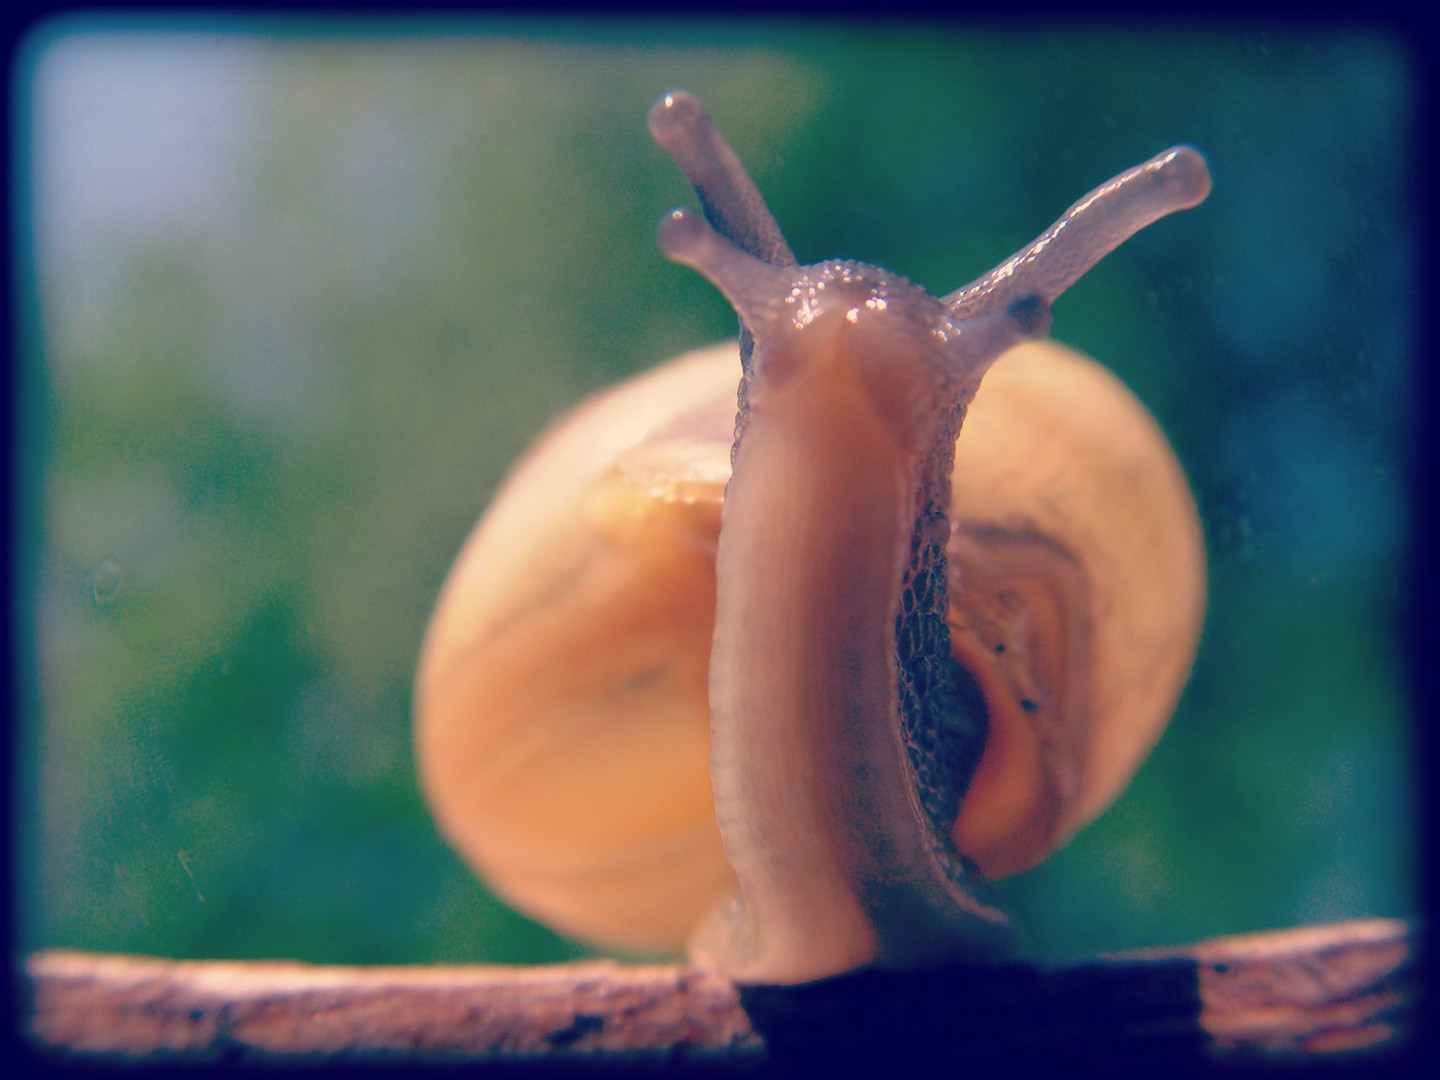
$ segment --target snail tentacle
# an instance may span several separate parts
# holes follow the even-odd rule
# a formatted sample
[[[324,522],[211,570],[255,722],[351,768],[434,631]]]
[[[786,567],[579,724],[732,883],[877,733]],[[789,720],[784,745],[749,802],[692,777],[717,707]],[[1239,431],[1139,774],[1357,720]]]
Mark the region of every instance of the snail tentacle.
[[[798,264],[767,204],[741,161],[716,127],[701,103],[690,93],[676,89],[660,96],[649,111],[646,122],[654,140],[667,151],[694,188],[706,220],[717,233],[747,254],[770,265],[784,267]],[[742,319],[738,334],[740,364],[731,459],[748,422],[747,393],[752,371],[754,344],[752,332]]]
[[[742,163],[715,126],[699,101],[685,90],[675,90],[661,96],[650,109],[646,122],[653,137],[670,155],[696,191],[706,218],[715,230],[745,252],[774,266],[796,265],[795,258],[769,208]]]
[[[697,270],[719,289],[735,310],[743,327],[753,334],[763,325],[774,318],[785,294],[799,279],[793,268],[772,266],[747,252],[688,210],[676,209],[662,218],[658,232],[659,247],[673,261]]]
[[[983,276],[941,299],[958,319],[989,312],[1031,294],[1050,304],[1105,256],[1137,232],[1170,213],[1196,206],[1206,198],[1212,185],[1204,159],[1190,146],[1176,146],[1109,180],[1075,203],[1041,236]]]

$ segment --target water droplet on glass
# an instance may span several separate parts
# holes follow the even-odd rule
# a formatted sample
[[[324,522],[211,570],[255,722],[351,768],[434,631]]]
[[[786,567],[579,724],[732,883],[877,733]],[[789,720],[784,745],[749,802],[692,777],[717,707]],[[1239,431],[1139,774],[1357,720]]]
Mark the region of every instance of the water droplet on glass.
[[[121,566],[115,557],[105,557],[95,568],[90,577],[91,591],[96,606],[106,607],[114,604],[118,597],[121,585]]]

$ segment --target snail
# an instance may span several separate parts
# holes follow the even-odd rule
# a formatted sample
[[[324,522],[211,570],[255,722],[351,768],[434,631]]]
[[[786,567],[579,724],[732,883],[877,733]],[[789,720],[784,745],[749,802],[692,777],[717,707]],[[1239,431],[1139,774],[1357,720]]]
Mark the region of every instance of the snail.
[[[799,983],[870,965],[903,969],[1001,954],[1013,936],[985,882],[1033,866],[1111,803],[1160,736],[1192,666],[1205,604],[1204,550],[1195,503],[1174,453],[1146,409],[1100,364],[1041,338],[1055,298],[1121,241],[1160,217],[1204,200],[1211,184],[1200,154],[1177,146],[1096,188],[1031,244],[974,282],[939,300],[895,274],[851,261],[799,266],[749,176],[694,97],[676,90],[652,107],[649,128],[694,185],[709,223],[685,209],[664,216],[658,236],[665,255],[706,275],[738,310],[741,340],[689,353],[581,404],[520,461],[456,559],[424,639],[416,686],[417,759],[425,795],[443,833],[502,899],[573,937],[628,951],[680,949],[743,983]]]

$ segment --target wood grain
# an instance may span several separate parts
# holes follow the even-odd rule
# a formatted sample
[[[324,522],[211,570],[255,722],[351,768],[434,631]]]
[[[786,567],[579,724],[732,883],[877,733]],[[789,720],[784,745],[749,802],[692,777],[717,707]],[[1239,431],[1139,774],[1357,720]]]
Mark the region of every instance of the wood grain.
[[[544,967],[336,967],[284,962],[183,961],[62,951],[34,953],[26,962],[31,1048],[51,1058],[123,1061],[303,1061],[553,1063],[604,1069],[630,1065],[767,1073],[871,1058],[893,1064],[963,1044],[971,1057],[1010,1060],[1081,1054],[1087,1061],[1211,1064],[1379,1059],[1413,1046],[1418,985],[1415,934],[1401,921],[1367,920],[1207,940],[1191,946],[1124,954],[1056,968],[1022,964],[910,974],[863,972],[800,987],[737,987],[720,977],[688,965],[627,966],[605,960]]]

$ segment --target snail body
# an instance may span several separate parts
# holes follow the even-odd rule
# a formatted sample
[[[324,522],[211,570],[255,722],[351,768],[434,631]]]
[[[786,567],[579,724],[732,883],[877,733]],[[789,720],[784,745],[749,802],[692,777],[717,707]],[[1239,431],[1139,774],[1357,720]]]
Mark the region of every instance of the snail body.
[[[904,968],[996,953],[1010,940],[1004,916],[986,900],[984,880],[1031,866],[1109,804],[1159,736],[1191,665],[1204,605],[1203,547],[1192,498],[1172,451],[1142,405],[1100,365],[1043,340],[1054,298],[1133,231],[1209,192],[1203,161],[1186,147],[1169,151],[1101,186],[1013,259],[942,300],[874,266],[835,262],[800,268],[745,172],[692,97],[675,92],[651,109],[651,130],[695,185],[712,226],[681,210],[661,222],[661,248],[710,277],[738,310],[741,342],[689,354],[583,404],[522,460],[459,556],[426,636],[417,685],[417,746],[423,785],[443,832],[504,898],[567,933],[618,947],[662,950],[690,940],[693,954],[743,982],[800,982],[871,964]]]

